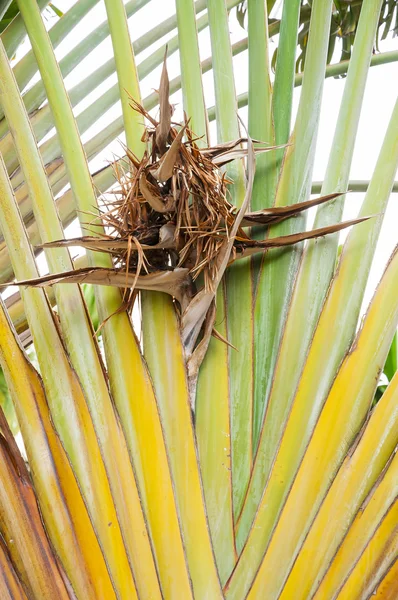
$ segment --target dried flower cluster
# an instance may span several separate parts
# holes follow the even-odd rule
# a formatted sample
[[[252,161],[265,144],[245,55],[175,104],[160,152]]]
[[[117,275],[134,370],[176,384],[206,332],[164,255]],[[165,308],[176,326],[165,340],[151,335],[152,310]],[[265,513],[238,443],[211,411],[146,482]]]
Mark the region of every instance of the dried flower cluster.
[[[45,247],[80,246],[90,250],[111,253],[113,260],[113,269],[86,268],[56,275],[52,274],[27,282],[18,282],[30,285],[48,285],[65,282],[88,282],[96,284],[114,285],[126,289],[129,303],[134,299],[133,289],[142,289],[164,291],[178,300],[181,307],[182,335],[188,356],[192,353],[215,297],[216,289],[227,266],[237,259],[275,247],[284,246],[338,231],[364,219],[359,219],[307,232],[258,240],[251,238],[247,229],[257,225],[270,227],[313,206],[336,198],[339,193],[287,206],[271,208],[249,213],[255,166],[255,154],[275,149],[247,138],[243,138],[203,149],[186,121],[182,126],[172,122],[172,107],[169,101],[169,82],[165,63],[159,91],[160,116],[158,122],[139,104],[132,99],[132,108],[141,114],[146,123],[143,139],[147,149],[142,158],[138,158],[128,149],[125,159],[115,162],[115,175],[119,185],[104,201],[100,214],[91,225],[102,223],[101,233],[72,240],[60,240],[49,243]],[[223,167],[232,160],[246,160],[247,186],[244,202],[239,210],[228,201],[228,182]],[[195,283],[199,275],[203,275],[203,282],[197,291]],[[212,329],[207,322],[209,336]]]
[[[184,267],[188,268],[193,280],[203,273],[206,288],[211,289],[216,276],[217,260],[220,250],[228,236],[236,217],[236,210],[227,199],[227,180],[220,166],[237,154],[243,155],[245,151],[239,148],[240,140],[213,148],[199,149],[187,122],[179,131],[171,125],[164,140],[159,141],[160,125],[136,103],[134,108],[140,111],[150,124],[145,133],[148,150],[140,161],[127,149],[127,163],[125,169],[118,162],[114,169],[120,186],[114,193],[117,199],[107,202],[101,216],[102,223],[111,228],[110,238],[120,241],[131,242],[127,248],[110,248],[117,266],[135,270],[140,262],[137,254],[141,255],[141,266],[148,272]],[[247,237],[240,227],[239,236],[243,239]]]

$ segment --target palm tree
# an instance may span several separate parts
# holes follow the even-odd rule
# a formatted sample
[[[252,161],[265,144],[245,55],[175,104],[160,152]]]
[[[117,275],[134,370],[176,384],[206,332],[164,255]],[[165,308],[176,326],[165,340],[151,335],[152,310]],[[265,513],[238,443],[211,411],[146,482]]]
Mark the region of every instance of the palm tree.
[[[105,0],[108,19],[57,64],[53,49],[99,0],[78,0],[47,34],[41,13],[49,1],[18,0],[16,15],[0,37],[1,154],[0,173],[1,278],[6,287],[15,277],[20,291],[0,306],[0,361],[16,416],[12,431],[21,430],[26,462],[4,415],[0,410],[0,597],[6,599],[190,599],[350,599],[397,598],[397,459],[398,383],[395,333],[398,325],[398,253],[393,253],[363,320],[359,323],[364,290],[398,163],[398,102],[394,109],[360,213],[355,221],[341,222],[366,79],[370,65],[398,59],[398,52],[372,55],[378,26],[391,26],[397,3],[378,0],[364,0],[349,7],[330,0],[284,1],[281,20],[267,19],[274,2],[247,1],[247,40],[230,47],[228,13],[238,0],[176,0],[176,14],[131,45],[126,19],[150,0]],[[321,197],[309,200],[324,77],[348,72]],[[113,57],[67,94],[62,78],[110,32]],[[87,163],[124,130],[127,155],[92,175]],[[80,135],[120,97],[123,115],[82,146]],[[247,95],[236,98],[232,55],[248,48],[249,82]],[[119,82],[75,119],[72,109],[116,69]],[[163,62],[159,91],[141,100],[139,80]],[[177,27],[166,49],[157,50],[136,67],[134,55]],[[210,28],[213,59],[200,63],[196,31]],[[207,111],[203,98],[202,72],[213,70],[216,104]],[[331,46],[342,33],[351,57],[330,66]],[[174,123],[169,95],[182,87],[185,122]],[[10,61],[26,29],[33,49],[11,69]],[[181,77],[168,81],[167,56],[180,49]],[[65,242],[64,230],[78,215],[83,237]],[[268,41],[277,32],[280,36],[272,78]],[[302,85],[297,117],[291,127],[293,85]],[[40,278],[36,259],[43,246],[50,274]],[[318,206],[313,230],[306,231],[306,210]],[[217,144],[210,145],[207,120],[216,118]],[[86,249],[85,257],[74,263],[68,247],[77,245]],[[140,309],[141,340],[135,333],[130,312]],[[240,123],[236,107],[248,103],[248,124]],[[340,253],[338,230],[353,225]],[[38,67],[42,79],[21,95]],[[24,350],[33,340],[36,368]],[[305,71],[295,75],[297,42],[302,47],[298,66]],[[376,393],[383,368],[390,382]],[[54,125],[57,134],[37,147]],[[149,112],[160,103],[156,118]]]

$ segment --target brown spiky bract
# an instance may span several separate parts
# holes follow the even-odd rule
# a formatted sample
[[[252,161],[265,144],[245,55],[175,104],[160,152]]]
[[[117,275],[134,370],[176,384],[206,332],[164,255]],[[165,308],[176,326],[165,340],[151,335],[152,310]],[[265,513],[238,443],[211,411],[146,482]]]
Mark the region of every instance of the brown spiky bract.
[[[143,266],[149,272],[177,267],[188,267],[194,280],[202,273],[206,288],[210,289],[215,278],[216,259],[234,221],[236,211],[227,198],[227,179],[221,169],[212,159],[226,150],[220,146],[213,149],[199,150],[188,122],[178,131],[175,126],[171,126],[163,150],[157,145],[157,134],[160,125],[138,104],[134,102],[134,108],[144,116],[149,124],[145,132],[147,150],[140,161],[127,149],[126,167],[122,170],[119,163],[115,168],[115,175],[120,187],[112,193],[114,198],[106,200],[101,218],[109,230],[111,237],[121,240],[131,239],[138,251],[142,245],[155,247],[152,251],[146,248]],[[137,269],[139,253],[117,248],[111,250],[116,266]],[[239,238],[247,237],[241,228]],[[181,141],[184,134],[187,141]]]

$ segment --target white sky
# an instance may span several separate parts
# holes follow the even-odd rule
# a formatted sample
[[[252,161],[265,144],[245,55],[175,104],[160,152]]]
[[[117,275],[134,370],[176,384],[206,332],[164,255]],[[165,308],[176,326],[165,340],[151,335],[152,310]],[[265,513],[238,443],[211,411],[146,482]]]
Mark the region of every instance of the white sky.
[[[351,179],[370,179],[398,91],[398,62],[370,69],[351,171]],[[327,79],[325,83],[313,180],[323,180],[333,136],[345,80]],[[398,194],[392,194],[384,222],[365,298],[367,304],[382,272],[390,254],[398,241]],[[149,4],[136,13],[129,21],[132,40],[136,39],[175,12],[174,0],[152,0]],[[56,55],[59,60],[80,40],[107,18],[104,4],[102,0],[57,48]],[[66,79],[67,88],[71,88],[108,59],[112,51],[109,37],[89,55]],[[235,58],[235,66],[237,94],[247,90],[247,51]],[[119,102],[83,135],[83,142],[88,140],[121,113]],[[111,76],[74,110],[77,115],[116,81],[116,76]],[[364,195],[353,193],[347,197],[344,219],[354,218],[357,214]],[[95,168],[101,168],[112,156],[113,151],[117,156],[122,154],[121,143],[115,142],[92,163]],[[146,96],[158,86],[161,66],[141,82],[142,97]],[[211,72],[204,75],[204,89],[207,106],[214,105],[214,92]],[[211,54],[209,33],[206,29],[199,35],[201,58],[205,59]],[[231,41],[235,42],[247,35],[233,16],[230,21]],[[169,74],[171,79],[179,73],[179,63],[178,52],[168,59]],[[138,64],[158,47],[164,46],[166,39],[161,39],[146,51],[136,56]],[[398,38],[390,38],[380,45],[382,52],[398,48]],[[65,12],[74,4],[76,0],[53,0],[56,6]],[[181,109],[181,93],[172,96],[172,101]],[[297,109],[300,88],[296,88],[293,109]],[[17,59],[28,50],[29,46],[26,42],[17,55]],[[48,27],[54,23],[55,19],[47,15]],[[244,108],[241,113],[244,120],[248,113]],[[271,54],[276,43],[271,40]],[[214,127],[211,132],[215,143]]]

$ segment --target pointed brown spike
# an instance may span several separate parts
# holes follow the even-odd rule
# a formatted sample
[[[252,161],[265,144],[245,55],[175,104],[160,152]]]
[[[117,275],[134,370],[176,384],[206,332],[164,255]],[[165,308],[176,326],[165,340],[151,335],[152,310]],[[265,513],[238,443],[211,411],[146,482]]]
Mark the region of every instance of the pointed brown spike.
[[[276,224],[283,220],[291,217],[301,212],[310,208],[333,200],[344,195],[347,192],[340,192],[327,195],[305,201],[291,205],[260,210],[255,212],[246,214],[243,223],[244,226],[268,224],[269,223]]]
[[[120,250],[128,249],[130,240],[122,238],[115,238],[103,239],[93,236],[83,236],[83,237],[66,240],[66,239],[57,240],[36,246],[38,248],[76,247],[80,247],[101,252],[105,251]],[[159,228],[159,243],[152,245],[144,244],[140,244],[141,249],[145,251],[150,250],[154,250],[175,248],[174,233],[176,228],[172,223],[168,223]],[[133,251],[138,248],[132,248]]]
[[[227,338],[222,335],[213,327],[212,334],[213,337],[218,340],[225,344],[230,348],[236,351],[238,351],[238,348],[231,343]]]
[[[344,222],[329,226],[327,226],[310,231],[272,238],[261,241],[253,241],[253,246],[244,248],[242,252],[237,253],[236,259],[239,259],[273,248],[281,247],[295,244],[299,242],[318,237],[322,237],[329,234],[335,233],[349,227],[360,223],[374,217],[374,215]]]
[[[155,170],[151,171],[152,175],[160,182],[166,182],[172,177],[175,164],[177,160],[178,154],[181,148],[182,140],[186,128],[186,124],[179,132],[173,141],[170,147],[164,155],[161,160],[159,166]]]
[[[248,137],[241,137],[240,138],[217,144],[216,145],[204,148],[200,148],[200,153],[210,158],[212,158],[227,151],[232,150],[236,148],[242,144],[248,142]],[[251,139],[253,144],[261,145],[263,147],[267,147],[266,143],[255,139]],[[254,146],[254,151],[256,151],[256,146]]]
[[[241,138],[218,144],[213,146],[200,149],[200,153],[207,156],[212,159],[214,157],[225,152],[233,149],[239,146],[243,143],[247,142],[247,138]],[[253,143],[256,142],[252,139]]]
[[[184,303],[184,298],[190,287],[189,270],[185,268],[177,268],[171,271],[158,271],[147,275],[137,276],[137,272],[131,271],[126,274],[126,270],[111,269],[96,267],[85,268],[64,272],[57,274],[51,274],[32,279],[15,282],[13,285],[33,287],[44,287],[62,283],[89,283],[97,285],[105,285],[123,288],[135,286],[138,289],[153,291],[160,291],[168,294],[177,299],[180,303]],[[10,284],[1,284],[0,287],[5,287]]]
[[[239,147],[232,148],[218,154],[214,155],[211,159],[214,165],[221,167],[236,159],[245,158],[247,155],[247,149]],[[278,146],[274,146],[258,147],[253,149],[255,155],[286,147],[286,145],[280,145]],[[241,140],[236,140],[235,144],[238,146]]]
[[[159,95],[160,117],[159,124],[156,129],[156,145],[160,154],[163,155],[166,151],[166,145],[170,131],[171,123],[171,118],[173,110],[169,100],[169,80],[166,61],[167,61],[167,45],[166,47],[159,90]]]

